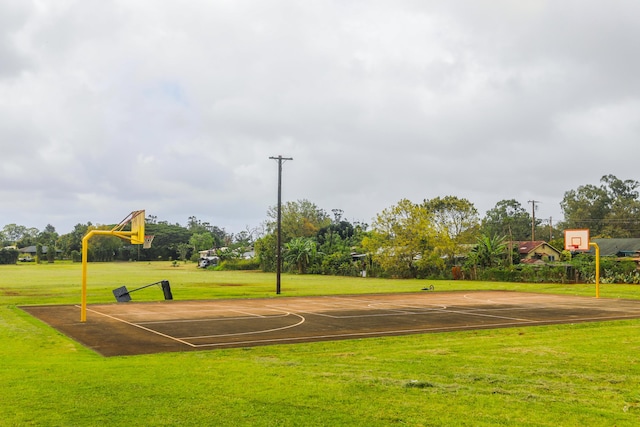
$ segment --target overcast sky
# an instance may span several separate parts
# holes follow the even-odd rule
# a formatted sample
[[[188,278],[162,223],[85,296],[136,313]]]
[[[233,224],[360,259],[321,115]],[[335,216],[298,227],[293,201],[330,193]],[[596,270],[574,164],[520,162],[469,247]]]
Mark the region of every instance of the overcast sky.
[[[235,233],[265,221],[267,209],[277,203],[277,163],[269,156],[293,157],[283,168],[283,201],[307,199],[327,211],[342,209],[347,220],[371,223],[375,215],[406,197],[414,202],[450,195],[470,200],[482,216],[500,200],[515,199],[530,211],[530,200],[540,201],[536,217],[561,219],[560,203],[565,192],[586,184],[597,184],[604,174],[640,181],[639,149],[640,121],[640,2],[629,0],[377,1],[107,0],[0,0],[0,228],[11,223],[42,229],[50,223],[63,235],[79,223],[114,224],[138,208],[165,221],[185,225],[190,215]]]

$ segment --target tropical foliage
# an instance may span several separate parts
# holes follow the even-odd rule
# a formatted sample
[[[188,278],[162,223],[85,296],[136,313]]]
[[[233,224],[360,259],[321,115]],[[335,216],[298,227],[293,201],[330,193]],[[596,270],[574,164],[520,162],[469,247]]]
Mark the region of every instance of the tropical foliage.
[[[289,241],[286,245],[284,260],[292,265],[296,266],[298,273],[303,274],[314,259],[316,255],[316,243],[314,239],[302,237],[298,237]]]
[[[471,252],[473,256],[471,258],[477,266],[492,268],[500,265],[503,261],[506,250],[506,246],[504,241],[504,237],[482,235],[477,238],[477,244]]]
[[[376,218],[372,226],[372,231],[363,241],[363,247],[371,256],[372,260],[390,275],[400,277],[410,277],[415,278],[424,275],[425,269],[440,268],[441,262],[436,250],[439,246],[441,236],[437,232],[433,220],[433,215],[424,204],[420,205],[414,203],[404,198],[396,205],[382,211]]]
[[[405,199],[375,215],[371,225],[346,220],[342,209],[331,209],[332,215],[307,199],[285,202],[281,208],[281,224],[283,267],[285,271],[310,274],[358,275],[411,278],[451,278],[455,269],[465,277],[514,278],[521,280],[569,280],[573,277],[591,281],[592,260],[584,257],[570,258],[570,254],[563,254],[564,265],[552,265],[548,267],[519,265],[519,254],[511,248],[513,241],[546,240],[556,248],[563,248],[563,228],[590,228],[592,237],[640,237],[640,182],[633,180],[622,180],[612,175],[604,175],[598,185],[587,184],[565,192],[561,205],[565,220],[558,223],[536,217],[534,200],[531,214],[515,199],[501,200],[481,218],[472,202],[455,196],[438,197],[418,203]],[[234,235],[194,216],[189,217],[186,226],[168,223],[150,214],[146,220],[146,233],[155,236],[151,249],[144,249],[113,237],[98,236],[91,241],[88,254],[91,261],[139,260],[197,260],[199,251],[215,248],[222,262],[217,268],[258,268],[264,271],[276,271],[278,249],[276,241],[277,221],[277,206],[267,209],[265,223],[255,229],[247,229]],[[57,252],[64,258],[80,261],[82,237],[93,228],[111,229],[112,225],[96,225],[89,223],[76,225],[70,233],[59,235],[50,223],[43,231],[10,223],[0,230],[1,247],[47,246],[55,249],[46,253],[49,263]],[[637,280],[632,272],[606,268],[601,277],[606,281],[608,272],[627,281]],[[254,249],[254,261],[244,260],[244,254]]]
[[[592,237],[604,237],[615,238],[636,237],[640,235],[640,203],[638,189],[640,182],[633,180],[621,180],[611,174],[601,177],[601,185],[584,185],[575,190],[570,190],[565,193],[561,206],[565,216],[564,227],[569,228],[589,228]]]

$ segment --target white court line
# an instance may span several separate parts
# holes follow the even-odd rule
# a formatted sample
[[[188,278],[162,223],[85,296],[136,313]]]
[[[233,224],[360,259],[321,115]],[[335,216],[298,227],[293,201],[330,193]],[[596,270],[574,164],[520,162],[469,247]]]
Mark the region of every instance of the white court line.
[[[494,315],[474,312],[473,310],[458,310],[454,309],[453,310],[451,306],[444,309],[440,309],[436,308],[429,310],[432,312],[446,313],[450,313],[466,315],[480,317],[486,317],[509,320],[528,322],[533,321],[530,319],[519,318],[504,316]],[[427,311],[418,313],[412,312],[406,312],[407,315],[418,315],[427,314],[430,312]],[[362,317],[367,317],[374,316],[376,315],[363,315]],[[359,317],[361,316],[344,316],[345,318],[350,317]],[[390,316],[395,314],[386,314]]]
[[[191,340],[207,338],[213,338],[226,337],[265,333],[278,331],[296,327],[300,325],[306,321],[305,317],[300,315],[296,313],[287,313],[287,316],[290,315],[299,317],[301,319],[298,323],[282,327],[265,330],[255,331],[251,331],[239,333],[232,333],[213,335],[209,335],[186,337],[182,337],[179,339],[184,340],[191,339]]]
[[[91,309],[89,311],[138,328],[194,348],[224,346],[234,346],[250,344],[271,343],[340,338],[396,335],[426,332],[451,331],[462,329],[487,329],[493,327],[523,326],[592,321],[620,320],[630,318],[637,318],[637,315],[598,316],[594,317],[535,320],[497,315],[477,312],[484,310],[494,312],[504,310],[519,310],[552,309],[562,306],[579,309],[584,308],[591,309],[598,306],[594,304],[583,304],[579,306],[569,303],[558,303],[552,306],[546,305],[542,302],[538,303],[532,303],[525,307],[491,308],[473,307],[457,306],[444,306],[431,303],[425,306],[416,306],[416,301],[412,300],[407,306],[399,306],[421,310],[420,312],[400,311],[393,313],[370,315],[344,316],[333,316],[311,311],[299,311],[305,313],[333,318],[360,318],[386,316],[427,315],[431,312],[448,313],[507,320],[509,322],[474,325],[448,326],[388,331],[358,332],[343,334],[336,334],[299,337],[291,337],[244,341],[195,344],[184,340],[204,339],[269,333],[296,327],[304,323],[306,319],[301,314],[288,312],[277,305],[266,305],[260,308],[287,314],[278,317],[285,317],[291,314],[302,319],[297,323],[283,327],[270,329],[262,331],[253,331],[230,334],[207,335],[191,337],[175,337],[141,325],[161,323],[179,323],[237,319],[253,319],[275,317],[271,315],[263,316],[252,312],[250,307],[241,307],[216,310],[199,310],[203,312],[216,311],[236,312],[247,315],[247,317],[181,320],[172,320],[136,323]],[[335,309],[356,308],[364,309],[363,304],[370,308],[377,305],[390,304],[384,302],[363,298],[350,298],[327,296],[336,302],[344,300],[344,304],[316,304]],[[526,303],[527,298],[506,298],[501,302],[502,298],[490,299],[473,298],[468,294],[463,296],[468,300],[501,304],[508,303],[515,304],[520,300]],[[607,307],[602,310],[611,311],[616,307]],[[281,304],[289,307],[296,304]],[[140,313],[155,313],[144,310]],[[205,303],[200,306],[210,308]],[[399,301],[392,305],[398,306]]]
[[[385,302],[371,303],[366,306],[375,309],[379,309],[384,310],[384,307],[398,307],[401,309],[412,309],[425,310],[438,309],[447,309],[447,305],[437,304],[414,305],[415,301],[404,303],[401,301],[391,303]]]
[[[411,316],[426,315],[432,312],[459,314],[480,317],[488,317],[500,319],[519,321],[528,322],[532,321],[531,319],[494,315],[474,312],[474,310],[456,310],[446,306],[439,306],[445,308],[439,308],[436,305],[436,308],[432,308],[422,309],[418,307],[409,307],[421,309],[421,312],[409,311],[404,311],[388,309],[383,309],[391,313],[373,314],[347,315],[340,316],[323,313],[307,311],[305,310],[301,312],[327,318],[338,319],[370,318],[377,317],[406,316]],[[368,305],[370,308],[371,304]]]
[[[478,301],[490,303],[494,304],[498,304],[501,303],[490,299],[473,298],[470,294],[465,294],[464,293],[463,298],[466,299],[473,301]]]
[[[382,317],[399,316],[414,316],[419,315],[425,313],[405,312],[395,311],[395,312],[380,314],[373,314],[351,315],[337,316],[324,313],[308,312],[303,312],[312,315],[334,319],[343,319],[366,318]],[[440,310],[431,310],[434,311],[442,311]]]
[[[413,329],[409,329],[389,331],[368,332],[324,335],[311,335],[303,337],[289,337],[258,340],[232,342],[199,344],[191,345],[196,348],[204,347],[235,346],[270,343],[274,344],[298,341],[320,340],[327,339],[369,337],[369,336],[380,337],[388,335],[394,336],[401,334],[416,334],[424,332],[436,332],[440,331],[445,332],[453,331],[458,329],[467,330],[490,329],[495,327],[524,326],[556,324],[558,320],[543,320],[539,321],[515,322],[500,323],[480,325],[476,328],[470,328],[467,326],[457,326]],[[628,318],[635,319],[637,316],[618,316],[614,317],[598,317],[574,319],[564,323],[594,321],[599,320],[603,321],[608,320],[620,320]]]
[[[237,309],[233,309],[229,311],[231,311],[246,315],[250,317],[254,317],[261,318],[270,317],[272,316],[267,316],[254,313],[253,313],[249,311]]]
[[[232,317],[199,318],[197,319],[184,319],[149,321],[144,321],[138,322],[135,324],[143,325],[162,324],[181,323],[185,323],[210,322],[214,322],[234,320],[245,320],[252,319],[250,320],[261,319],[268,319],[286,317],[291,314],[287,312],[282,312],[282,314],[276,314],[267,316],[257,315],[240,316]]]
[[[169,339],[186,345],[192,347],[196,347],[190,343],[169,335],[161,333],[152,329],[133,323],[127,321],[104,313],[102,313],[92,309],[88,309],[86,310],[102,316],[121,322],[152,333]],[[80,307],[79,305],[75,307]]]

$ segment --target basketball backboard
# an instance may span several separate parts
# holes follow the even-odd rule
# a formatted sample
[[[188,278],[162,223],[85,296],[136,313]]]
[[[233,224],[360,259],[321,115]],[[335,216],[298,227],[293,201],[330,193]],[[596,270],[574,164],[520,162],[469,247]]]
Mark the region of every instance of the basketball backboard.
[[[565,230],[564,233],[565,250],[568,250],[573,252],[578,251],[590,251],[590,245],[589,247],[590,240],[589,229],[574,229],[570,230]]]
[[[145,210],[140,210],[132,213],[131,224],[131,230],[132,234],[130,240],[131,244],[145,244]]]

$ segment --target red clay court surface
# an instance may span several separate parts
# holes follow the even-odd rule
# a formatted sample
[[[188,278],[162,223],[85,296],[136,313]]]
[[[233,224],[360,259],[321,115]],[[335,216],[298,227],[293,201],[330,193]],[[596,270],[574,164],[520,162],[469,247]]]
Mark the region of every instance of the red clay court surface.
[[[105,356],[114,356],[200,350],[373,337],[455,331],[462,330],[499,328],[640,318],[640,301],[497,291],[474,292],[431,292],[392,294],[221,300],[144,302],[89,305],[87,309],[87,322],[80,323],[80,305],[26,306],[20,308],[82,344]]]

